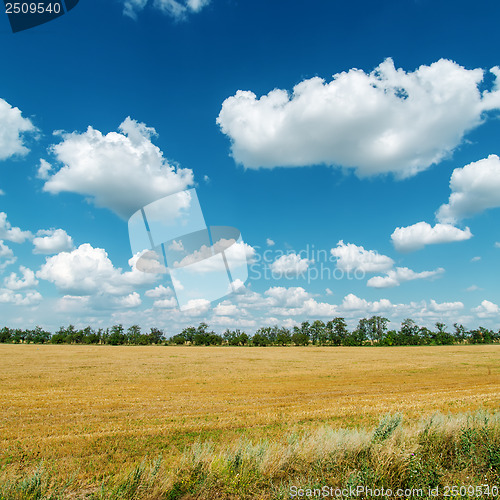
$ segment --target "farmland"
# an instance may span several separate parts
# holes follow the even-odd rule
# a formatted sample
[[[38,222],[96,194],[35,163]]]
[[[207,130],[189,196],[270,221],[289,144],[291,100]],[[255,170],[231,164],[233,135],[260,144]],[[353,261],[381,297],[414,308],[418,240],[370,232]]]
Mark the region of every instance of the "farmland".
[[[5,484],[32,473],[41,463],[55,485],[69,482],[71,491],[84,491],[134,469],[138,464],[152,463],[161,457],[161,470],[168,483],[167,472],[179,467],[193,446],[214,446],[213,452],[232,449],[243,442],[254,443],[263,442],[286,443],[290,436],[314,433],[326,426],[333,431],[340,429],[373,429],[384,414],[402,414],[406,425],[417,425],[420,420],[437,412],[459,414],[484,410],[492,413],[500,407],[500,345],[397,347],[270,347],[118,346],[0,345],[0,482]]]

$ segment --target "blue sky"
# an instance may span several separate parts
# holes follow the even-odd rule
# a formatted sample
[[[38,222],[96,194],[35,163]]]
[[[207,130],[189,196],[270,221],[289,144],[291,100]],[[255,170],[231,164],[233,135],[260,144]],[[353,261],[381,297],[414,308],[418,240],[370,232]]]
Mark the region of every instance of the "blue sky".
[[[345,316],[352,326],[359,318],[381,313],[396,325],[407,316],[428,327],[437,321],[498,328],[500,297],[498,286],[500,192],[499,123],[500,95],[495,82],[500,64],[496,27],[500,7],[494,2],[406,1],[357,2],[317,1],[156,0],[82,0],[71,12],[45,25],[12,35],[6,15],[0,16],[3,66],[0,88],[0,199],[0,310],[3,325],[57,329],[62,324],[105,326],[117,323],[162,327],[169,334],[203,319],[218,330],[236,326],[251,331],[265,324],[293,325],[302,321]],[[249,263],[249,278],[236,292],[212,303],[200,300],[188,311],[179,310],[170,278],[138,271],[130,249],[127,220],[135,210],[163,196],[195,187],[206,224],[238,227],[244,240],[238,244]]]

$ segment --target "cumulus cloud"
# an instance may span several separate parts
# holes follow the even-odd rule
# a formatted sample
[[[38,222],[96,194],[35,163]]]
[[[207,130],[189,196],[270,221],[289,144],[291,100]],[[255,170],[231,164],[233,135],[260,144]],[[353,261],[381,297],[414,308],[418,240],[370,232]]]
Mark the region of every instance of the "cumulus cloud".
[[[49,230],[41,230],[37,232],[37,236],[33,240],[33,244],[34,248],[33,253],[38,254],[53,254],[73,249],[73,239],[62,229],[51,229]]]
[[[266,240],[267,247],[268,246],[270,247],[275,245],[275,243],[272,239],[268,238]]]
[[[486,318],[496,316],[500,314],[500,309],[498,305],[487,300],[483,300],[480,305],[472,309],[472,310],[478,317],[482,318]]]
[[[196,272],[205,273],[216,271],[225,271],[225,265],[223,260],[209,258],[220,252],[225,252],[232,265],[240,265],[245,264],[255,256],[255,249],[251,246],[241,241],[237,242],[233,239],[228,239],[222,238],[212,244],[214,246],[203,245],[197,250],[187,255],[180,260],[173,263],[173,268],[180,268],[191,265],[196,263]]]
[[[210,301],[203,299],[190,299],[187,304],[184,313],[187,316],[197,317],[202,316],[207,313],[210,308]]]
[[[14,256],[12,249],[7,246],[3,241],[4,240],[0,240],[0,270],[4,269],[8,266],[16,262],[17,258],[15,257]]]
[[[210,2],[210,0],[153,0],[152,6],[177,20],[185,20],[189,14],[200,12],[203,7],[207,6]],[[148,3],[148,0],[124,0],[124,7],[123,14],[133,19],[137,19],[137,13],[143,10]]]
[[[392,59],[387,59],[370,74],[356,68],[334,75],[330,83],[318,77],[305,80],[296,85],[290,95],[286,90],[276,89],[259,98],[252,91],[240,91],[225,100],[217,120],[222,132],[230,138],[232,155],[236,161],[248,168],[325,164],[353,168],[360,177],[392,172],[400,178],[412,176],[447,157],[461,143],[466,132],[478,126],[484,118],[484,112],[500,108],[500,95],[496,79],[500,75],[500,69],[495,67],[490,70],[495,78],[494,88],[490,91],[480,91],[478,87],[484,79],[483,69],[468,70],[449,60],[442,59],[428,66],[423,65],[413,72],[396,69]]]
[[[0,160],[4,160],[12,156],[17,155],[23,156],[30,151],[24,144],[25,134],[36,131],[35,127],[29,119],[23,117],[21,112],[17,107],[13,107],[4,100],[0,98]]]
[[[456,320],[456,313],[464,307],[463,302],[447,302],[439,303],[432,299],[428,303],[424,300],[417,302],[394,304],[389,299],[382,299],[378,301],[370,301],[358,297],[352,293],[345,296],[339,308],[340,312],[348,317],[361,317],[365,315],[383,314],[389,317],[397,317],[401,318],[408,317],[418,320],[432,321],[439,320],[450,317]]]
[[[153,306],[157,308],[170,309],[178,308],[177,307],[177,302],[174,296],[169,298],[167,298],[155,300]]]
[[[64,165],[52,174],[47,172],[48,178],[44,185],[44,190],[51,193],[74,192],[90,198],[96,206],[108,208],[123,218],[127,218],[143,206],[164,196],[184,190],[193,184],[193,170],[171,166],[165,159],[160,149],[151,142],[151,137],[157,134],[155,130],[128,117],[119,127],[120,133],[112,132],[105,135],[89,126],[85,133],[64,133],[62,142],[51,147],[56,159]]]
[[[292,287],[288,288],[282,287],[271,287],[266,291],[264,295],[269,298],[266,304],[273,306],[302,307],[306,300],[312,298],[311,294],[307,292],[303,287]]]
[[[100,293],[104,293],[112,295],[129,295],[134,287],[153,283],[157,278],[155,274],[139,272],[135,266],[139,256],[135,256],[128,261],[133,270],[123,273],[121,268],[115,268],[104,249],[94,248],[87,242],[70,252],[62,252],[47,259],[35,276],[39,278],[54,283],[58,289],[67,294],[76,296],[94,295]]]
[[[311,261],[305,258],[302,258],[298,255],[294,253],[283,255],[276,259],[270,266],[272,272],[277,275],[289,277],[300,276],[304,274],[307,270]]]
[[[353,311],[365,313],[378,313],[384,311],[388,311],[393,308],[393,304],[387,299],[382,299],[379,301],[370,302],[365,299],[362,299],[351,293],[345,296],[340,306],[340,310],[348,312],[353,312]]]
[[[231,303],[232,302],[226,300],[218,304],[214,309],[214,315],[219,316],[223,316],[230,317],[245,314],[245,311],[242,311],[242,309],[237,307],[236,305]]]
[[[337,312],[337,306],[328,303],[316,301],[309,292],[302,287],[292,287],[288,288],[282,287],[270,287],[264,294],[265,298],[264,302],[259,301],[255,296],[253,303],[249,303],[249,307],[265,308],[267,312],[277,316],[295,316],[318,317],[333,317]]]
[[[477,214],[487,209],[500,207],[500,158],[496,155],[491,155],[487,158],[468,164],[462,168],[458,168],[453,171],[450,181],[450,186],[451,192],[448,203],[441,206],[436,214],[439,221],[446,223],[455,223],[460,220]]]
[[[462,230],[450,224],[437,224],[433,227],[429,224],[425,222],[420,222],[413,225],[405,227],[399,227],[395,229],[391,236],[392,242],[396,250],[403,252],[411,252],[422,248],[426,245],[445,243],[468,240],[473,236],[468,226]]]
[[[170,287],[166,287],[162,285],[160,285],[155,288],[150,290],[147,290],[145,293],[146,296],[152,298],[159,298],[170,297],[173,295],[173,291]]]
[[[3,240],[0,240],[0,257],[4,257],[2,258],[8,257],[12,257],[13,255],[13,251],[8,246],[4,244]]]
[[[454,312],[463,309],[464,305],[462,302],[458,301],[454,302],[450,302],[438,303],[433,299],[431,299],[427,309],[439,313]]]
[[[50,163],[43,159],[41,159],[40,162],[37,172],[37,177],[40,179],[44,180],[48,180],[48,179],[50,175],[49,175],[52,169],[52,165]]]
[[[57,311],[62,312],[68,314],[82,313],[83,310],[87,309],[90,299],[89,297],[66,295],[56,301],[55,308]]]
[[[377,288],[386,288],[399,286],[402,283],[415,280],[434,278],[444,273],[444,268],[439,268],[433,271],[424,271],[418,273],[406,267],[397,267],[388,271],[386,276],[376,276],[369,279],[366,286]]]
[[[115,298],[115,302],[118,307],[127,308],[131,308],[138,307],[142,302],[140,296],[137,292],[133,292],[123,297]]]
[[[30,269],[20,265],[19,269],[23,277],[19,279],[17,273],[12,273],[4,279],[4,286],[11,290],[20,290],[34,287],[39,284],[35,277],[35,273]]]
[[[363,246],[358,246],[354,244],[350,243],[345,244],[341,239],[337,244],[336,248],[331,249],[331,255],[337,258],[337,267],[346,272],[381,272],[392,268],[394,262],[390,257],[380,254],[373,250],[365,250]]]
[[[0,303],[11,304],[19,306],[31,306],[36,305],[40,303],[42,299],[42,295],[37,291],[30,291],[24,294],[16,293],[12,290],[8,289],[0,289]]]
[[[7,219],[7,214],[4,212],[0,212],[0,238],[16,243],[23,243],[27,239],[32,237],[31,231],[23,231],[18,227],[13,227]]]
[[[300,311],[300,314],[304,314],[309,317],[327,317],[331,318],[338,314],[338,306],[323,302],[319,302],[312,298],[311,299],[306,300]]]
[[[168,248],[170,250],[180,252],[184,252],[185,250],[182,242],[180,239],[179,241],[173,240],[173,241]]]

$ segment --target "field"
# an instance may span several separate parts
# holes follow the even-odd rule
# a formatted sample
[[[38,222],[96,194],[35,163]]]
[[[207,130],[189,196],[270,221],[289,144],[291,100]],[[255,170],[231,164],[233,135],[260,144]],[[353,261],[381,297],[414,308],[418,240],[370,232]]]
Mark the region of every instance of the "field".
[[[11,485],[29,475],[45,473],[50,479],[42,486],[50,489],[65,482],[73,495],[96,494],[99,485],[109,485],[141,464],[150,472],[159,458],[165,481],[175,481],[166,473],[186,466],[187,456],[207,445],[214,454],[252,443],[290,443],[290,436],[310,436],[325,429],[351,429],[353,433],[375,428],[383,415],[401,413],[407,426],[417,426],[420,420],[435,413],[460,414],[482,410],[492,413],[500,408],[500,345],[375,348],[287,347],[283,348],[221,347],[0,345],[0,483]],[[142,496],[136,490],[129,497]]]

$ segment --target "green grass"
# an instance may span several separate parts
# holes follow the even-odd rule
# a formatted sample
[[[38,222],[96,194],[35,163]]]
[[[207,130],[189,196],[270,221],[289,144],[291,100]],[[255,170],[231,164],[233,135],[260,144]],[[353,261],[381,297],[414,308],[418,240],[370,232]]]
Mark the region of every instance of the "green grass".
[[[487,485],[491,488],[500,484],[500,413],[479,412],[452,416],[437,414],[417,424],[413,423],[406,425],[401,415],[385,415],[375,429],[336,429],[326,426],[284,434],[280,439],[252,441],[242,438],[230,447],[210,441],[200,441],[184,449],[180,460],[173,466],[167,466],[160,456],[153,459],[145,459],[131,470],[91,483],[82,483],[75,472],[64,484],[60,482],[60,471],[56,474],[51,466],[42,462],[28,475],[4,480],[0,485],[0,500],[67,499],[117,500],[148,499],[289,499],[292,486],[312,489],[327,486],[340,489],[362,487],[376,489],[422,489],[423,495],[418,498],[430,498],[428,490],[438,488],[440,498],[444,498],[447,486],[465,487]],[[473,495],[464,495],[459,498],[477,498]],[[361,494],[355,498],[372,498]]]

